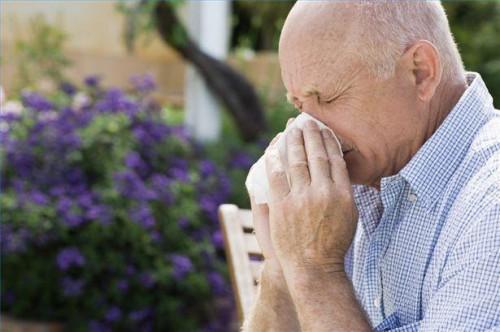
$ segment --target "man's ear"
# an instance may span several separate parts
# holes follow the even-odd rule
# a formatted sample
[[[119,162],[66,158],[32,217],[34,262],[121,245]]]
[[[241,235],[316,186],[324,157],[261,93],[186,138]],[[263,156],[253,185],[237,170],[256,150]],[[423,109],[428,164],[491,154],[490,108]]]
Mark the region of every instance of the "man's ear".
[[[403,65],[404,69],[409,75],[416,90],[418,98],[424,101],[428,101],[433,97],[442,77],[442,65],[440,60],[438,51],[434,45],[430,42],[425,40],[420,40],[413,44],[413,45],[406,49],[400,60],[400,64]]]

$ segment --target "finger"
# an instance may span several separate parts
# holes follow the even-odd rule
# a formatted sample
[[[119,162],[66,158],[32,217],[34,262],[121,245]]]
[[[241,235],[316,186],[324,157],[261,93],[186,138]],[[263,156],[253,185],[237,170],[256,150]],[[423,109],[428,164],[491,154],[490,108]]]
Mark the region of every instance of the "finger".
[[[276,146],[272,146],[267,149],[265,153],[265,157],[266,171],[270,188],[270,195],[272,201],[278,201],[284,198],[288,194],[290,190],[286,174],[282,163],[280,159],[278,148]]]
[[[267,204],[257,204],[255,201],[253,196],[250,196],[251,206],[252,215],[255,234],[261,248],[264,254],[268,259],[273,253],[270,236],[269,219],[269,209]]]
[[[350,188],[351,186],[347,169],[345,161],[342,156],[338,146],[338,144],[332,133],[326,129],[322,129],[321,132],[323,139],[324,143],[330,163],[330,168],[331,176],[333,180],[336,185],[346,189]]]
[[[294,127],[286,137],[288,166],[288,171],[290,178],[290,186],[292,191],[301,191],[310,184],[310,177],[303,137],[302,131]]]
[[[304,139],[311,180],[311,182],[323,182],[326,180],[331,180],[330,165],[328,157],[318,125],[312,121],[308,121],[305,125],[304,130]]]
[[[282,132],[279,132],[271,141],[269,145],[269,147],[272,146],[274,146],[279,139],[282,135]]]
[[[252,214],[254,218],[254,221],[259,221],[260,223],[263,219],[265,221],[269,219],[269,216],[268,212],[269,212],[267,204],[257,204],[254,197],[250,195],[251,208]]]

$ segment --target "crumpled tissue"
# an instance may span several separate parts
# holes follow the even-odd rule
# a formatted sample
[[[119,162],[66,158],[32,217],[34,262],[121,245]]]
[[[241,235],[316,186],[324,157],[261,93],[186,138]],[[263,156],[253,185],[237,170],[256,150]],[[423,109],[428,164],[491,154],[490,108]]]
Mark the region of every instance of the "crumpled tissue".
[[[269,202],[269,186],[265,164],[264,154],[251,168],[247,177],[245,184],[249,193],[254,199],[257,204],[265,204]],[[305,113],[301,113],[284,131],[276,143],[280,156],[282,162],[286,169],[287,162],[286,149],[286,135],[294,128],[304,129],[302,128],[308,120],[312,120],[317,123],[320,129],[326,129],[330,131],[335,139],[342,154],[342,150],[340,142],[332,130],[320,121]]]

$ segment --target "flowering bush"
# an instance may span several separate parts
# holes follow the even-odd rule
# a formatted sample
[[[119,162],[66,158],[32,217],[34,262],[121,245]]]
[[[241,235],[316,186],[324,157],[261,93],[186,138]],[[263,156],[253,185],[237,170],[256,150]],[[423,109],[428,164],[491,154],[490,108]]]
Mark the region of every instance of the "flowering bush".
[[[149,76],[133,77],[130,91],[101,88],[98,77],[88,77],[80,90],[70,84],[62,84],[60,91],[49,98],[35,92],[23,92],[20,105],[10,102],[2,107],[0,130],[2,145],[1,247],[2,257],[2,311],[23,318],[64,321],[70,331],[226,331],[235,307],[226,280],[221,237],[217,219],[217,206],[242,193],[242,181],[234,191],[228,174],[236,174],[239,182],[254,159],[243,153],[235,154],[228,150],[226,154],[209,159],[206,148],[194,142],[183,127],[166,122],[164,114],[149,96],[155,84]]]

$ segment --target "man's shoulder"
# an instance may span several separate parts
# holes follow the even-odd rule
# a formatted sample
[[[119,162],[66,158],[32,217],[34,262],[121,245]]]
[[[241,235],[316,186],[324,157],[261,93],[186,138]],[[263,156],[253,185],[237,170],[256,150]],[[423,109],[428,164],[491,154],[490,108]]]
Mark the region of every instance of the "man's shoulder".
[[[447,272],[452,274],[458,269],[471,264],[475,261],[492,253],[500,247],[500,116],[496,116],[489,121],[478,131],[465,158],[449,185],[440,207],[446,217],[441,234],[447,248],[447,266],[452,268]]]
[[[489,118],[480,128],[474,138],[470,147],[468,155],[469,157],[473,156],[477,156],[482,157],[487,159],[490,154],[500,150],[500,110],[493,110]]]
[[[496,111],[496,115],[491,118],[482,126],[473,140],[464,159],[450,183],[451,189],[458,192],[457,200],[463,200],[472,204],[479,200],[489,202],[488,197],[492,197],[500,195],[500,113]]]

